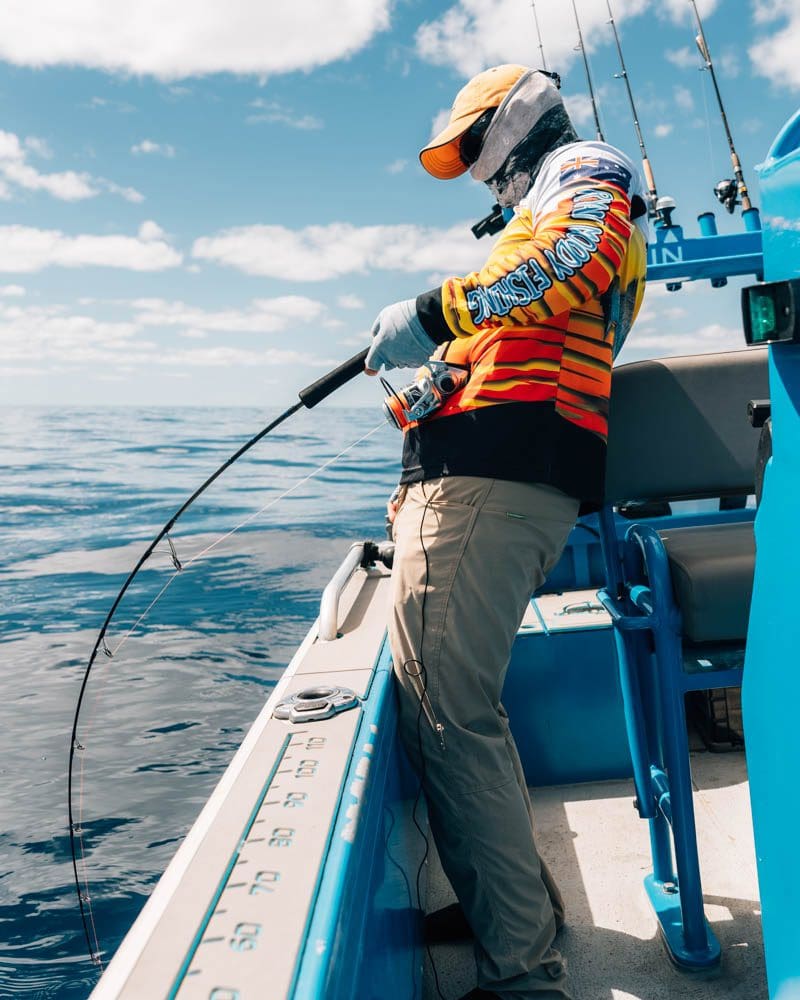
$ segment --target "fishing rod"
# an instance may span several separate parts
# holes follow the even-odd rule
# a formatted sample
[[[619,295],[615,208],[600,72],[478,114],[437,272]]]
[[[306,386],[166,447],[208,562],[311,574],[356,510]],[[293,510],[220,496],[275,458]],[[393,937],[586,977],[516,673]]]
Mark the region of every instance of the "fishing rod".
[[[697,46],[704,61],[704,69],[710,73],[729,147],[734,179],[727,179],[719,182],[714,189],[717,198],[731,214],[734,212],[738,194],[743,211],[749,211],[752,206],[739,158],[735,147],[710,53],[698,9],[695,0],[690,0],[699,32],[695,39]]]
[[[533,11],[533,15],[535,23],[538,41],[538,46],[540,53],[542,67],[546,72],[548,68],[545,56],[541,32],[537,13],[535,0],[531,0],[531,6]]]
[[[653,171],[647,153],[644,139],[639,122],[632,90],[615,21],[612,10],[610,0],[606,0],[610,20],[616,44],[621,70],[615,77],[624,79],[632,112],[634,127],[641,153],[644,173],[646,182],[648,188],[649,214],[651,218],[658,216],[657,207],[658,196]]]
[[[597,104],[586,50],[584,44],[578,12],[576,4],[576,0],[572,0],[572,5],[574,13],[578,35],[579,42],[577,47],[582,54],[589,93],[592,105],[596,129],[596,136],[599,141],[605,141],[604,135],[600,121]]]
[[[188,509],[228,468],[272,431],[303,407],[311,409],[363,371],[368,349],[364,349],[298,393],[299,402],[293,404],[238,449],[201,484],[170,518],[147,547],[121,587],[100,629],[84,672],[73,720],[70,744],[68,771],[68,814],[70,845],[75,886],[88,950],[93,962],[101,966],[99,945],[92,921],[92,934],[89,928],[90,911],[87,915],[88,894],[83,891],[78,870],[76,837],[82,837],[82,832],[74,822],[73,799],[73,773],[76,752],[85,750],[78,737],[80,714],[91,671],[101,650],[109,657],[113,655],[105,640],[108,629],[123,598],[137,575],[162,540],[167,539],[176,573],[183,569],[169,533],[179,519]]]

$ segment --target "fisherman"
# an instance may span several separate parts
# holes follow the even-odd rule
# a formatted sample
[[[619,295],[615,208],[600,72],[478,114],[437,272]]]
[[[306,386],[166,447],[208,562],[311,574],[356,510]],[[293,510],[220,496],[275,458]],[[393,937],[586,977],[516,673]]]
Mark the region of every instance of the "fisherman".
[[[612,361],[629,330],[643,295],[646,239],[645,187],[636,167],[622,152],[602,142],[579,142],[551,73],[503,64],[478,74],[457,94],[447,126],[420,152],[421,165],[436,178],[449,179],[467,172],[487,185],[502,208],[515,210],[480,271],[446,280],[440,287],[382,309],[374,324],[366,371],[422,365],[432,357],[468,374],[465,386],[452,393],[434,413],[405,427],[401,484],[389,507],[396,542],[390,639],[399,694],[401,737],[426,793],[432,834],[461,909],[443,911],[439,925],[456,932],[460,914],[475,937],[479,987],[462,998],[561,1000],[569,996],[564,962],[552,942],[564,918],[562,898],[534,843],[531,805],[521,765],[500,698],[512,644],[528,601],[557,561],[580,509],[598,505],[602,498]]]

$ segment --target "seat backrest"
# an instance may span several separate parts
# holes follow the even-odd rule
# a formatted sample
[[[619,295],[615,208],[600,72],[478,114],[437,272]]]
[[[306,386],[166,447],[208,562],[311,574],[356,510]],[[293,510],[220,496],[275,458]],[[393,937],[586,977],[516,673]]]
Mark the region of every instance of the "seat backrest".
[[[754,492],[754,472],[760,431],[752,427],[747,417],[747,403],[752,399],[768,399],[768,348],[755,348],[747,350],[635,362],[613,369],[606,482],[606,501],[612,503],[637,500],[682,499],[750,494]]]

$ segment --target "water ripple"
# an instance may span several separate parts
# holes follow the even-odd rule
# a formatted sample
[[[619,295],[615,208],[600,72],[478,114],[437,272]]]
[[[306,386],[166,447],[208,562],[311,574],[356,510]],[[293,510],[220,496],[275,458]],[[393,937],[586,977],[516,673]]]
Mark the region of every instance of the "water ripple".
[[[97,978],[87,955],[74,893],[65,816],[65,770],[72,711],[93,638],[119,586],[151,537],[186,497],[216,466],[275,415],[254,409],[8,409],[0,423],[0,658],[4,687],[0,716],[0,805],[4,821],[0,842],[0,998],[84,1000]],[[99,659],[88,693],[80,738],[86,747],[82,817],[95,920],[106,962],[126,932],[317,613],[320,592],[355,537],[381,537],[385,499],[396,481],[400,438],[387,427],[185,572],[113,661]],[[299,414],[223,476],[180,524],[173,537],[184,560],[376,425],[377,411],[328,409]],[[127,596],[111,629],[109,642],[122,637],[172,570],[168,549],[158,550]]]

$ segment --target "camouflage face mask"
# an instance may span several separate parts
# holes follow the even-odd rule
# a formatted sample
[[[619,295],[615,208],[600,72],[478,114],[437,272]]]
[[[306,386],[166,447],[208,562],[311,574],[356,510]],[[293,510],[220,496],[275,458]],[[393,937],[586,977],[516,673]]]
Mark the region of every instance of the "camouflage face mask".
[[[559,91],[550,78],[534,69],[522,76],[501,103],[486,133],[479,157],[470,170],[471,177],[487,184],[501,206],[513,207],[527,194],[534,182],[544,160],[553,150],[578,139],[564,107]]]

